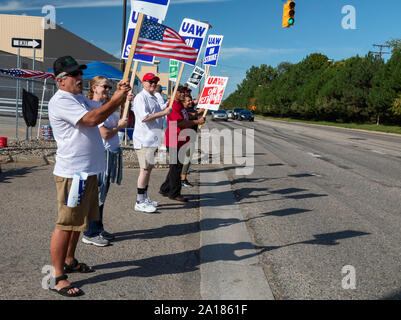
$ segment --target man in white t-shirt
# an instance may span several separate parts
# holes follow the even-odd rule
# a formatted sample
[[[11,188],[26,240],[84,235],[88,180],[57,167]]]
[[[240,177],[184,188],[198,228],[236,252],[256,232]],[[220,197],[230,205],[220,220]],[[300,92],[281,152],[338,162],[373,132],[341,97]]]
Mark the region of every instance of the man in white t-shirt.
[[[115,93],[109,102],[97,108],[94,101],[88,99],[82,95],[82,70],[88,68],[84,65],[80,65],[70,56],[64,56],[56,60],[53,67],[59,89],[49,102],[48,111],[50,122],[57,145],[56,162],[53,172],[57,190],[58,210],[58,217],[50,244],[52,265],[54,269],[55,286],[50,289],[64,296],[70,297],[82,295],[83,291],[73,286],[68,282],[65,273],[78,272],[85,273],[95,271],[84,263],[79,263],[75,258],[75,251],[81,231],[88,230],[88,220],[98,220],[99,209],[98,200],[97,174],[105,169],[105,162],[103,142],[97,125],[105,121],[119,106],[125,102],[127,94],[131,89],[128,82],[120,82]],[[72,207],[66,205],[71,186],[74,173],[84,173],[88,175],[83,193],[79,205]]]
[[[131,109],[135,115],[135,127],[133,137],[134,146],[137,155],[140,168],[137,185],[137,197],[134,209],[137,211],[152,213],[156,211],[157,203],[149,199],[147,193],[151,172],[154,165],[154,157],[156,152],[162,141],[162,133],[163,117],[171,113],[172,108],[166,108],[163,110],[154,94],[157,83],[160,79],[151,73],[148,73],[142,78],[143,90],[134,98]]]

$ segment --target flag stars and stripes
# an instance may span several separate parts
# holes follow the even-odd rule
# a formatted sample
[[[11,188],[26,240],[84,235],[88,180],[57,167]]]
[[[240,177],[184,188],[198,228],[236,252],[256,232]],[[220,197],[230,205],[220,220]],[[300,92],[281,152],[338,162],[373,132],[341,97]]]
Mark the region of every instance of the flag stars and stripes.
[[[136,54],[150,55],[172,59],[188,62],[196,62],[198,54],[197,50],[187,45],[184,40],[177,32],[170,28],[148,19],[145,19],[143,23],[137,43]]]

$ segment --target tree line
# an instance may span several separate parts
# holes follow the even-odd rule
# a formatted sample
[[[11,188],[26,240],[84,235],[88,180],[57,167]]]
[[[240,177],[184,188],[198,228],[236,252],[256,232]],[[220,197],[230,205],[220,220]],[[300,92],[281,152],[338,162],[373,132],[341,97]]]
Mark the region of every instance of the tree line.
[[[375,122],[379,115],[381,123],[394,124],[401,124],[401,38],[386,42],[393,47],[391,58],[386,63],[369,52],[365,57],[356,56],[343,60],[334,62],[324,55],[319,53],[310,54],[300,62],[295,64],[284,62],[275,67],[264,64],[258,67],[252,66],[246,73],[245,79],[237,86],[237,90],[231,94],[223,101],[222,108],[231,109],[238,107],[249,109],[254,105],[256,106],[256,113],[273,116],[313,120],[368,123]]]

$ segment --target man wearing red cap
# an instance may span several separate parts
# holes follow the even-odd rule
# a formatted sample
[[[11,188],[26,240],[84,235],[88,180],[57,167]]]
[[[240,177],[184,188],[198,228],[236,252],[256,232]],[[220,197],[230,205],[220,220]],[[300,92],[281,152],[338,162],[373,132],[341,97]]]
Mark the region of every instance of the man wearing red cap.
[[[156,212],[157,202],[151,201],[147,194],[151,171],[154,165],[154,157],[156,152],[162,141],[162,133],[163,117],[171,113],[172,108],[166,108],[162,110],[154,94],[157,84],[160,79],[152,73],[146,73],[142,80],[143,89],[134,99],[131,109],[135,115],[135,128],[133,136],[134,147],[138,158],[140,169],[137,185],[137,197],[135,205],[135,211],[140,211],[150,213]]]

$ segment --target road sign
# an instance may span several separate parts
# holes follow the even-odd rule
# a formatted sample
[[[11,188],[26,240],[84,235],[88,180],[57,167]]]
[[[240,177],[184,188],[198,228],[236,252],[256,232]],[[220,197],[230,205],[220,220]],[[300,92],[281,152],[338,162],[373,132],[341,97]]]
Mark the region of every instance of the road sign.
[[[180,36],[184,39],[187,45],[198,50],[198,56],[201,49],[202,45],[207,33],[209,28],[209,24],[186,18],[182,22],[179,32]],[[194,66],[196,63],[184,61],[187,63]]]
[[[38,39],[32,39],[16,38],[12,38],[12,47],[17,48],[24,48],[41,49],[42,47],[42,40]]]
[[[217,66],[217,62],[219,54],[223,39],[223,35],[209,35],[207,42],[207,44],[205,54],[204,61],[203,61],[205,65]]]

